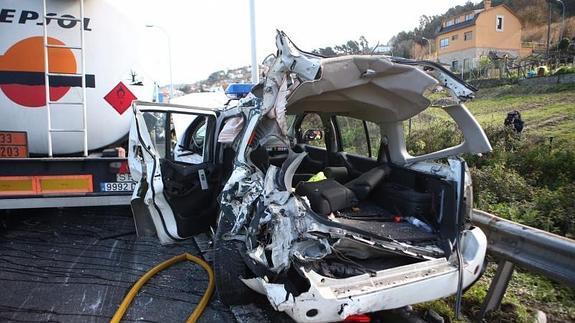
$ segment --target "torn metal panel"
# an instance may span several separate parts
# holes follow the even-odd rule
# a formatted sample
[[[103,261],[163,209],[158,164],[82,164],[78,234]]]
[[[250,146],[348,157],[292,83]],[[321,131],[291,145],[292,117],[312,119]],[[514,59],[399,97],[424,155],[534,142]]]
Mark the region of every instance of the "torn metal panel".
[[[298,50],[285,33],[278,31],[276,37],[276,44],[278,51],[278,55],[265,78],[263,102],[262,106],[263,114],[267,114],[274,106],[276,102],[280,87],[285,82],[287,74],[294,73],[300,78],[305,81],[311,80],[315,79],[320,69],[320,58],[312,55],[306,54]]]
[[[255,225],[260,229],[264,227],[271,232],[271,240],[265,244],[265,249],[271,251],[271,261],[273,265],[270,270],[276,272],[281,272],[290,266],[292,257],[296,256],[302,260],[315,260],[323,258],[331,252],[331,247],[325,239],[317,237],[308,233],[312,227],[312,220],[307,213],[307,209],[300,200],[296,198],[292,192],[279,189],[278,182],[283,182],[284,178],[278,178],[278,174],[282,174],[279,168],[272,165],[267,171],[264,184],[263,212],[264,216],[260,217]],[[261,251],[252,250],[249,255],[255,259],[263,260]]]
[[[222,192],[220,201],[221,205],[221,211],[234,214],[236,220],[230,234],[237,234],[241,228],[245,225],[247,219],[252,213],[256,202],[260,197],[263,190],[263,177],[261,172],[254,171],[254,167],[239,163],[237,163],[231,175]]]
[[[289,94],[287,82],[287,77],[284,75],[280,85],[274,106],[274,108],[269,111],[266,116],[271,119],[275,119],[281,130],[281,135],[287,135],[286,109],[287,101],[287,95]]]

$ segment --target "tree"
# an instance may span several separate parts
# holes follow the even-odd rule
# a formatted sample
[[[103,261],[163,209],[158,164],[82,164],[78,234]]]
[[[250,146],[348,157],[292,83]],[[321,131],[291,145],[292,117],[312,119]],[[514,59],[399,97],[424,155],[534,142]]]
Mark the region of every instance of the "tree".
[[[327,57],[333,57],[337,56],[337,53],[332,49],[334,48],[327,46],[329,47],[321,48],[317,49],[312,51],[312,53]]]
[[[224,73],[224,71],[220,70],[221,71],[217,71],[210,74],[207,80],[208,82],[213,83],[214,83],[221,79],[221,77]]]
[[[369,42],[364,36],[360,36],[358,40],[349,40],[343,44],[332,47],[319,48],[312,51],[313,53],[328,57],[332,57],[345,55],[364,54],[369,54],[372,50],[369,46]]]
[[[193,92],[192,85],[190,84],[185,84],[178,88],[178,90],[179,90],[186,94],[192,93]]]

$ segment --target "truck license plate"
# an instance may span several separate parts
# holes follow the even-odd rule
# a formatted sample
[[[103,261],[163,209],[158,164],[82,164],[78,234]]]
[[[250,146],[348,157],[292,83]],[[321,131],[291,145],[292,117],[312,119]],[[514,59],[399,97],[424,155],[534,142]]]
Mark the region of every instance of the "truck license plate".
[[[134,190],[135,186],[135,182],[104,182],[100,183],[101,192],[130,192]]]
[[[129,173],[117,173],[116,176],[116,182],[106,182],[100,183],[101,191],[104,192],[129,192],[134,190],[136,184],[135,182]]]
[[[119,182],[134,182],[134,181],[130,173],[119,173],[117,174],[116,175],[116,181]]]
[[[26,132],[4,131],[0,131],[0,158],[24,158],[28,157],[28,151],[27,134]]]

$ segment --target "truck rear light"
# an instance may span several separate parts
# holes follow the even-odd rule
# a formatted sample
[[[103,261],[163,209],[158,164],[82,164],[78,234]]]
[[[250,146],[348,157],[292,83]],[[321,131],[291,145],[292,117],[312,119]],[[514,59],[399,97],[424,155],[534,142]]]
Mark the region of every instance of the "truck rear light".
[[[122,174],[126,174],[130,172],[129,168],[128,161],[120,161],[116,162],[112,162],[109,164],[109,168],[111,173]]]

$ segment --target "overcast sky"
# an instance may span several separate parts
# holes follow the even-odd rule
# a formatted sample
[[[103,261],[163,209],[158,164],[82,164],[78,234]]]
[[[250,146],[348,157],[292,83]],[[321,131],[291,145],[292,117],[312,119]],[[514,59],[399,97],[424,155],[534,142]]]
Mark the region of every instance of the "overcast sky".
[[[401,1],[365,0],[342,1],[338,0],[291,0],[287,1],[265,0],[256,0],[256,26],[257,56],[259,62],[270,53],[275,52],[274,38],[276,29],[284,30],[300,49],[309,50],[316,48],[337,45],[351,39],[357,40],[363,34],[373,47],[377,42],[384,44],[394,35],[403,30],[410,30],[417,26],[421,15],[434,15],[444,13],[448,8],[460,4],[464,4],[467,0],[405,0]],[[192,82],[207,78],[210,73],[221,69],[234,68],[250,64],[249,7],[249,0],[166,0],[162,1],[142,0],[123,0],[111,2],[132,17],[139,24],[154,24],[163,27],[170,36],[172,45],[173,75],[175,83]],[[159,46],[154,50],[146,51],[147,60],[155,63],[146,73],[163,83],[169,83],[167,59],[168,55],[166,47]],[[157,45],[166,44],[166,38],[160,31],[148,28],[145,32],[146,38]]]

